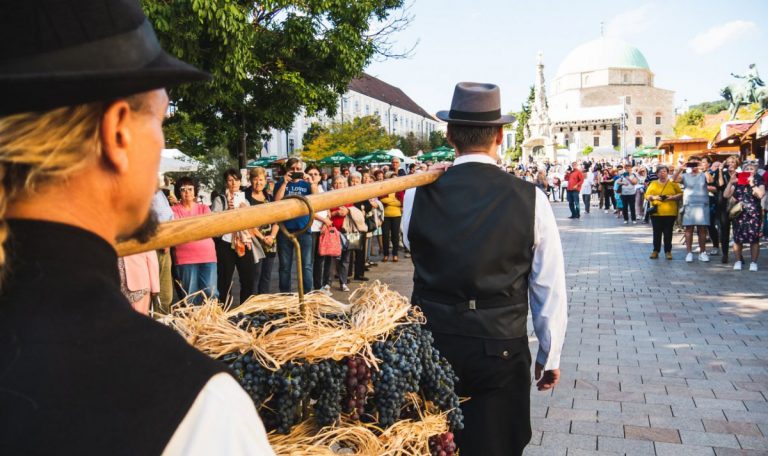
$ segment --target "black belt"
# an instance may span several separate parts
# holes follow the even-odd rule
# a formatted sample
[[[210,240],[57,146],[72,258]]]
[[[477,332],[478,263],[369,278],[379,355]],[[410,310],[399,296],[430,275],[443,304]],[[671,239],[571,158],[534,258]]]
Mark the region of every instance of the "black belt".
[[[497,308],[517,305],[522,304],[527,304],[527,296],[524,297],[506,296],[491,298],[458,298],[455,296],[446,295],[438,293],[426,292],[414,292],[412,300],[415,304],[420,305],[422,300],[426,300],[432,302],[454,307],[458,313],[462,313],[472,310]]]

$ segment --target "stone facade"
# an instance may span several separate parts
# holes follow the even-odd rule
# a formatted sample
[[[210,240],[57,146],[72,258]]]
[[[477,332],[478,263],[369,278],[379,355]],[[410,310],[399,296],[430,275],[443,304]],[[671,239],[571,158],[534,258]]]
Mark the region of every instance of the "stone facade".
[[[611,51],[607,57],[593,59],[598,68],[575,64],[572,56],[567,57],[553,82],[550,110],[556,142],[576,154],[588,146],[597,147],[612,147],[612,127],[617,126],[618,145],[622,145],[621,117],[623,112],[625,120],[624,152],[630,154],[637,148],[644,146],[656,146],[664,138],[673,135],[674,117],[674,91],[654,87],[654,76],[641,53],[637,49],[617,40],[603,38],[581,46],[575,50],[583,60],[591,52]]]

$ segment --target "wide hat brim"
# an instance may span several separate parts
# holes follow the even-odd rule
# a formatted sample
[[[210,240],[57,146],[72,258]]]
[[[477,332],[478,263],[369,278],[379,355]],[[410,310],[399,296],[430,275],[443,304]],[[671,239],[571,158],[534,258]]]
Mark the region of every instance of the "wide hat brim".
[[[210,80],[210,75],[161,51],[156,58],[144,66],[134,69],[130,69],[66,72],[11,74],[0,74],[0,116],[23,112],[40,111],[98,101],[106,101],[160,88],[169,88],[183,83]]]
[[[455,118],[451,116],[451,110],[445,110],[436,112],[436,117],[450,124],[470,126],[501,126],[513,123],[516,121],[516,117],[512,115],[501,115],[498,119],[484,120],[471,120]]]

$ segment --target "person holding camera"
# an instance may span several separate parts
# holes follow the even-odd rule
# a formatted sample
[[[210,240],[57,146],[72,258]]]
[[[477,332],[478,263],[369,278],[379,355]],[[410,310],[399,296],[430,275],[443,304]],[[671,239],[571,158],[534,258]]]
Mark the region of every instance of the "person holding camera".
[[[274,200],[279,201],[285,197],[291,195],[307,196],[318,192],[316,182],[305,180],[304,165],[298,158],[289,158],[286,163],[286,174],[278,184],[275,191]],[[279,289],[281,293],[290,292],[292,263],[294,259],[294,247],[292,241],[280,230],[277,237],[279,272]],[[313,274],[312,233],[308,230],[297,236],[300,245],[303,276],[303,287],[306,292],[313,290]],[[292,232],[300,230],[310,223],[309,214],[289,220],[284,223],[285,228]]]
[[[657,259],[660,251],[662,236],[664,241],[664,252],[667,260],[672,260],[672,238],[674,225],[678,212],[678,201],[682,198],[683,192],[679,185],[669,179],[669,168],[665,165],[659,165],[656,172],[658,179],[651,182],[645,192],[645,199],[651,204],[647,212],[650,216],[653,233],[653,250],[650,256],[651,259]]]
[[[736,258],[734,265],[734,270],[741,270],[743,266],[743,257],[742,253],[744,244],[750,244],[751,258],[749,271],[758,271],[757,263],[759,252],[759,243],[762,211],[761,200],[765,194],[765,187],[757,174],[758,165],[754,162],[747,162],[736,176],[730,179],[724,193],[726,199],[733,197],[736,205],[740,205],[740,211],[736,206],[730,211],[733,218],[733,237],[734,243],[733,247]]]
[[[622,203],[622,213],[624,220],[624,224],[628,224],[631,216],[631,220],[633,224],[637,224],[637,217],[635,205],[636,195],[636,187],[639,181],[637,174],[635,174],[631,166],[627,166],[624,172],[620,174],[617,183],[618,184]]]
[[[693,261],[692,243],[694,226],[697,228],[700,251],[699,262],[710,262],[709,256],[706,251],[707,231],[709,224],[710,214],[708,190],[709,178],[702,168],[702,161],[697,157],[691,157],[684,167],[678,167],[675,172],[673,180],[678,183],[682,183],[684,188],[683,199],[683,211],[682,224],[684,228],[687,253],[685,261],[689,263]],[[682,173],[686,167],[691,171]]]

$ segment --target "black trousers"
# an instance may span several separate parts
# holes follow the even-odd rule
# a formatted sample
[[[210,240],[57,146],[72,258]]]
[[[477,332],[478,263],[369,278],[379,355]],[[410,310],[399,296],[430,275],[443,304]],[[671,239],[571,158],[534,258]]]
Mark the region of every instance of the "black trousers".
[[[382,225],[384,256],[390,256],[390,241],[391,243],[391,250],[392,256],[397,256],[398,254],[400,238],[400,229],[401,217],[385,217]]]
[[[362,249],[353,251],[354,261],[354,278],[360,278],[364,277],[365,271],[366,256],[367,248],[367,244],[369,240],[363,233],[362,240]]]
[[[729,249],[731,222],[729,216],[727,207],[728,203],[726,198],[720,198],[718,202],[718,207],[716,211],[719,224],[719,232],[720,250],[723,255],[727,255]]]
[[[664,242],[664,252],[667,253],[672,251],[672,240],[674,224],[676,220],[677,216],[654,216],[656,215],[650,217],[652,225],[653,239],[653,251],[660,252],[662,237]]]
[[[246,251],[245,256],[239,257],[229,242],[225,242],[220,239],[214,238],[215,246],[217,257],[217,285],[221,302],[226,302],[226,298],[230,294],[230,290],[235,268],[237,268],[238,272],[240,287],[240,304],[253,294],[253,287],[256,276],[256,269],[252,251]]]
[[[710,198],[710,224],[708,228],[708,232],[714,247],[719,249],[720,239],[718,228],[719,220],[719,214],[717,200],[714,198]]]
[[[636,210],[635,205],[636,195],[635,194],[631,195],[621,195],[622,205],[622,211],[623,217],[625,221],[629,221],[628,210],[631,215],[631,220],[636,222]]]
[[[464,429],[455,433],[455,440],[462,456],[520,456],[532,437],[530,418],[531,358],[527,337],[508,340],[494,340],[434,333],[435,345],[439,351],[452,365],[459,379],[456,390],[460,397],[471,397],[460,406],[464,415]]]

